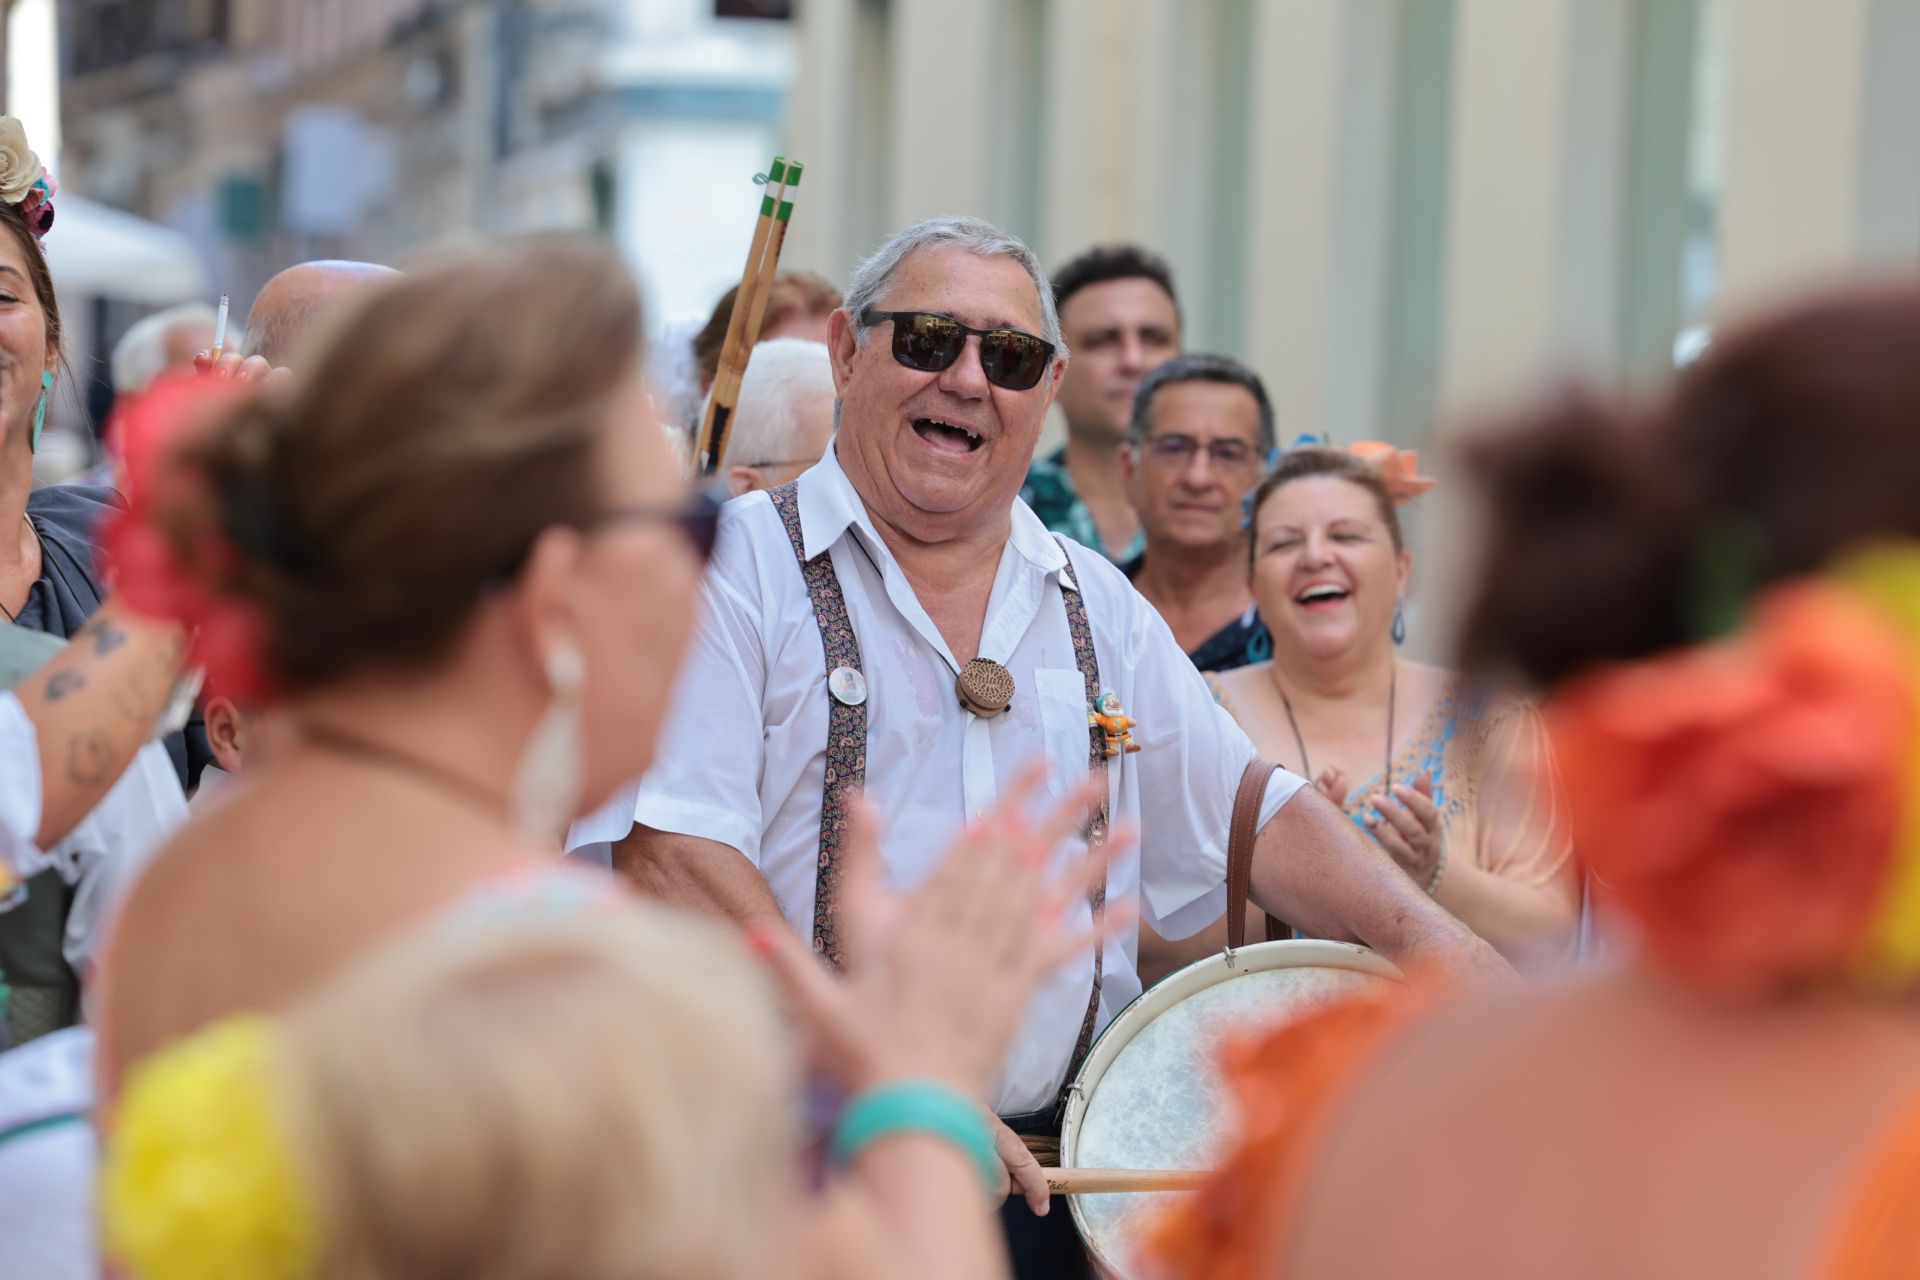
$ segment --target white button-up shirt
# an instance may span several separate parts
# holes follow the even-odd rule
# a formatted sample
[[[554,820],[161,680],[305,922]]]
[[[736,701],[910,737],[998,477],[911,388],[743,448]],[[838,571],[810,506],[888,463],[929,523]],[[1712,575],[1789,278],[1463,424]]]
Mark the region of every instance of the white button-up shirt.
[[[24,880],[46,866],[46,859],[34,845],[41,821],[43,792],[36,730],[14,693],[0,690],[0,861],[10,874],[0,876],[0,904],[6,903],[11,896],[5,885],[11,880]]]
[[[26,898],[25,879],[51,866],[75,893],[65,918],[63,952],[75,971],[85,971],[108,915],[139,872],[188,816],[186,801],[165,746],[155,740],[144,744],[100,802],[52,849],[42,852],[34,844],[42,814],[42,787],[36,730],[13,692],[0,692],[0,856],[16,884],[0,876],[0,912],[16,906]]]
[[[82,1025],[54,1032],[0,1056],[0,1238],[8,1243],[0,1253],[0,1280],[90,1280],[101,1275],[96,1232],[97,1139],[92,1121],[94,1033]]]
[[[1168,937],[1187,936],[1222,915],[1230,814],[1239,779],[1256,749],[1210,692],[1157,613],[1101,555],[1073,544],[1072,561],[1027,506],[1015,501],[977,651],[1008,668],[1017,689],[1008,711],[986,720],[961,707],[954,687],[958,665],[831,451],[798,481],[798,505],[807,558],[829,549],[859,648],[869,698],[865,793],[883,816],[882,852],[891,882],[907,889],[927,876],[965,822],[986,811],[1023,765],[1044,757],[1053,794],[1062,795],[1085,779],[1089,768],[1089,708],[1066,617],[1061,587],[1079,584],[1105,691],[1117,692],[1141,750],[1108,761],[1111,820],[1136,826],[1140,841],[1109,868],[1109,902],[1138,901],[1141,917]],[[656,764],[641,781],[574,826],[568,845],[577,855],[602,861],[634,823],[731,845],[758,866],[791,924],[811,936],[830,699],[821,637],[788,534],[768,496],[757,492],[727,504],[702,597],[702,612],[660,741]],[[1041,984],[990,1101],[1004,1115],[1036,1110],[1050,1103],[1063,1084],[1091,992],[1092,951]],[[1136,928],[1106,942],[1100,1026],[1139,994]],[[1263,825],[1303,783],[1277,771],[1262,805]]]

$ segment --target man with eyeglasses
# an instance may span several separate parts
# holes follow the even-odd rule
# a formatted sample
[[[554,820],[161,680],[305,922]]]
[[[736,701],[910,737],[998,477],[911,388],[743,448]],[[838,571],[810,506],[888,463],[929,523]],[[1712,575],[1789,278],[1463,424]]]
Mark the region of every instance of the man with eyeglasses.
[[[832,439],[835,392],[829,353],[824,343],[786,336],[763,341],[751,349],[721,467],[728,497],[784,485],[818,461]]]
[[[1275,446],[1272,407],[1260,379],[1246,365],[1225,356],[1190,354],[1161,365],[1143,380],[1134,400],[1128,444],[1121,454],[1121,472],[1147,538],[1144,553],[1121,567],[1136,588],[1159,611],[1180,646],[1202,672],[1229,670],[1270,656],[1271,638],[1255,610],[1250,591],[1243,500],[1261,479],[1264,462]]]
[[[1063,335],[1075,354],[1057,394],[1069,437],[1063,449],[1034,461],[1021,495],[1046,527],[1102,552],[1119,564],[1135,558],[1144,547],[1144,536],[1121,474],[1119,455],[1125,441],[1134,395],[1142,377],[1180,351],[1181,316],[1170,269],[1161,257],[1137,245],[1117,244],[1093,247],[1070,261],[1053,276],[1054,301]]]
[[[1082,835],[1050,854],[1061,861],[1119,830],[1104,885],[1068,908],[1083,920],[1117,910],[1178,938],[1222,915],[1231,805],[1254,746],[1211,695],[1154,610],[1101,555],[1048,532],[1016,495],[1068,358],[1045,277],[1027,246],[978,219],[936,218],[901,231],[858,269],[829,335],[840,408],[833,447],[793,484],[728,503],[658,763],[633,790],[575,826],[569,848],[610,862],[651,894],[748,924],[787,920],[829,964],[840,956],[837,898],[849,809],[856,789],[882,814],[881,857],[895,886],[918,884],[965,825],[981,819],[1015,778],[1037,764],[1059,798],[1093,778],[1105,800]],[[1334,807],[1292,775],[1276,772],[1265,793],[1251,877],[1254,901],[1314,934],[1361,939],[1400,963],[1468,976],[1504,969],[1493,953],[1423,894]],[[1036,992],[988,1104],[1002,1120],[999,1149],[1023,1195],[1002,1209],[1019,1277],[1088,1275],[1079,1242],[1016,1133],[1057,1136],[1062,1092],[1098,1029],[1139,993],[1135,925],[1127,923]],[[1093,725],[1094,710],[1133,721],[1120,751]]]

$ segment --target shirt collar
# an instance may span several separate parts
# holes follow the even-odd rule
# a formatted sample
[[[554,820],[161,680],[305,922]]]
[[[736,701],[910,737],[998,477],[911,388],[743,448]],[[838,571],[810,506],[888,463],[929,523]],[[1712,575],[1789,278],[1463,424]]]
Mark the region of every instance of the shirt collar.
[[[874,550],[884,551],[885,545],[874,527],[866,505],[837,460],[837,446],[830,447],[818,464],[804,472],[797,481],[797,497],[805,558],[811,560],[832,546],[851,526],[865,536]],[[1060,574],[1064,585],[1079,590],[1063,548],[1023,500],[1013,499],[1009,540],[1016,551],[1043,574]]]

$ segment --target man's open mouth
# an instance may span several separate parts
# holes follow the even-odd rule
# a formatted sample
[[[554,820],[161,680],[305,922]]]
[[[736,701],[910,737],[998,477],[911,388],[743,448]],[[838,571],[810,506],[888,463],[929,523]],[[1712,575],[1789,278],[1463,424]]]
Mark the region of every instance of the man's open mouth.
[[[965,427],[935,418],[920,418],[913,421],[913,429],[922,438],[937,446],[950,450],[970,452],[977,450],[983,442],[983,436]]]

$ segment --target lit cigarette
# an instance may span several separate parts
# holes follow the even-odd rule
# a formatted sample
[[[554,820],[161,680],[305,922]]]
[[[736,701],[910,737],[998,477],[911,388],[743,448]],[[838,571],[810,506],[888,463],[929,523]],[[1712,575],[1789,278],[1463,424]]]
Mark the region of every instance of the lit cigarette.
[[[223,351],[229,311],[229,296],[223,294],[220,298],[213,345],[211,352],[212,360],[217,363]]]

